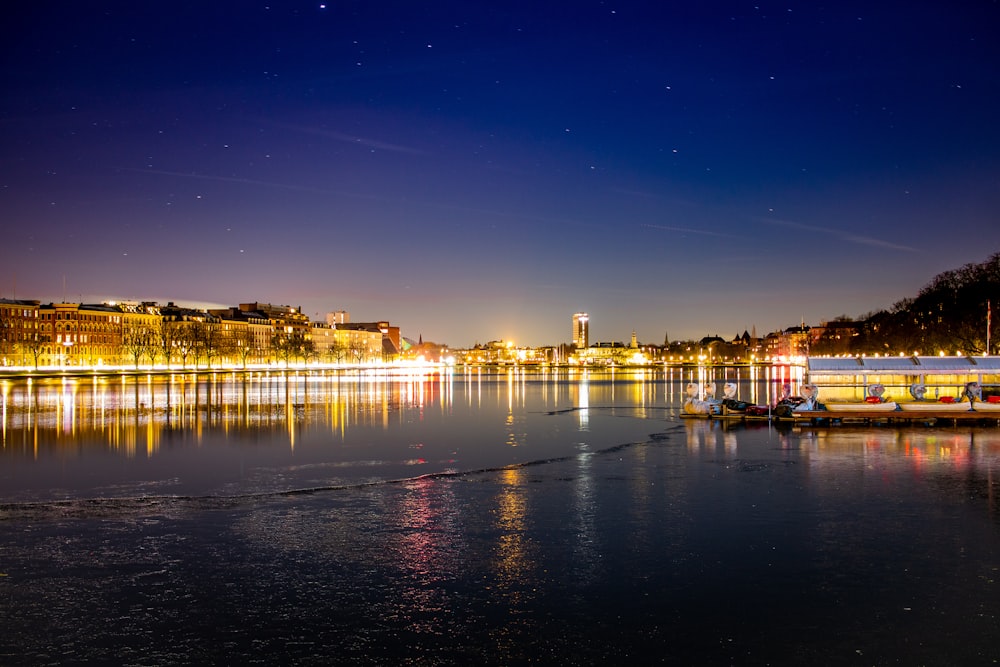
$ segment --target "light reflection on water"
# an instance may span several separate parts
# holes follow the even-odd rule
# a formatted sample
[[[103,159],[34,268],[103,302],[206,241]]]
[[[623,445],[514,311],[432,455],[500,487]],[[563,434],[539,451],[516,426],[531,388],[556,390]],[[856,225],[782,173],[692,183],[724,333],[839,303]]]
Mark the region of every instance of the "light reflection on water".
[[[613,422],[613,416],[648,417],[650,406],[666,417],[663,395],[666,379],[658,372],[561,373],[491,372],[475,370],[406,376],[371,373],[271,373],[73,378],[3,383],[2,457],[6,499],[44,499],[51,489],[57,498],[128,494],[131,483],[137,495],[158,484],[164,493],[191,495],[240,494],[411,477],[422,474],[487,468],[571,454],[576,448],[605,443],[617,431],[625,442],[645,435],[646,424]],[[592,404],[602,411],[600,428],[593,430]],[[111,467],[108,459],[123,460]]]
[[[421,419],[426,409],[448,413],[461,405],[481,411],[505,404],[508,424],[529,405],[544,409],[578,408],[581,430],[586,430],[590,404],[602,406],[629,405],[642,417],[647,406],[680,405],[684,382],[706,383],[709,372],[703,368],[592,371],[492,372],[479,369],[456,373],[450,371],[407,376],[372,373],[266,373],[193,375],[101,376],[2,382],[2,446],[20,443],[29,434],[39,433],[45,440],[78,438],[104,442],[130,456],[158,451],[164,431],[192,431],[199,440],[207,429],[238,433],[259,428],[287,432],[289,447],[294,447],[298,427],[304,423],[323,425],[343,436],[353,425],[390,427],[391,420],[412,416]],[[773,396],[772,385],[778,380],[758,377],[757,369],[720,369],[714,379],[718,382],[732,379],[744,384],[744,398],[757,402]],[[511,433],[511,444],[518,444],[518,433]]]
[[[519,590],[526,580],[531,559],[528,554],[531,545],[527,543],[527,533],[525,523],[528,511],[524,488],[525,480],[524,468],[510,468],[498,473],[499,488],[495,503],[495,510],[497,537],[495,572],[496,576],[495,585],[502,590]],[[516,592],[512,595],[515,600],[519,596]]]

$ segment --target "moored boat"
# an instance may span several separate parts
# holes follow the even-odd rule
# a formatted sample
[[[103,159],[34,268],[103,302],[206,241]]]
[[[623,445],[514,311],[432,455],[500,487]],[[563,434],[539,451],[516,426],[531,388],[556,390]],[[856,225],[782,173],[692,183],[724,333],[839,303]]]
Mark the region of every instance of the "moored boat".
[[[828,411],[833,412],[892,412],[897,410],[897,403],[893,401],[883,401],[883,396],[885,389],[881,384],[874,384],[867,388],[868,398],[863,402],[839,402],[819,403],[819,389],[815,384],[807,383],[802,386],[801,391],[804,398],[803,402],[794,408],[795,413],[803,413]]]
[[[711,400],[714,395],[714,383],[707,384],[703,391],[706,395],[705,400],[699,396],[701,392],[697,384],[689,383],[686,388],[687,397],[684,402],[682,408],[682,416],[706,416],[719,414],[721,410],[719,401]]]
[[[871,412],[875,413],[896,411],[899,405],[893,401],[876,403],[872,402],[856,403],[839,403],[833,402],[825,404],[825,410],[832,412],[846,411],[855,412]]]
[[[736,384],[732,382],[726,382],[723,389],[724,397],[721,402],[723,415],[739,415],[746,414],[747,409],[752,405],[748,402],[742,401],[737,398],[738,389]]]
[[[970,401],[954,402],[949,403],[945,402],[907,402],[898,404],[901,411],[912,412],[958,412],[973,410],[973,405]]]

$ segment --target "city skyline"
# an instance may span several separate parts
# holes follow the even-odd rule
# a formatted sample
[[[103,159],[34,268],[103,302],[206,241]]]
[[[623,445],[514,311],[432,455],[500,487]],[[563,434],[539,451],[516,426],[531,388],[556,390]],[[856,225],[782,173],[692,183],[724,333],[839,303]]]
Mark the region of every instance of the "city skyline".
[[[568,318],[577,311],[590,314],[590,341],[626,340],[633,329],[644,342],[768,331],[878,310],[913,295],[938,273],[985,259],[1000,247],[1000,227],[993,219],[1000,203],[999,48],[990,31],[1000,18],[999,7],[845,3],[834,6],[730,2],[681,7],[584,1],[567,16],[563,5],[371,2],[245,4],[224,0],[207,7],[192,3],[149,9],[122,1],[17,7],[3,26],[0,181],[0,297],[91,302],[134,299],[219,308],[248,300],[299,305],[310,318],[343,309],[359,320],[391,319],[409,335],[461,348],[499,338],[530,347],[568,342]]]
[[[300,306],[294,305],[287,300],[281,303],[262,303],[218,304],[196,301],[182,302],[169,298],[161,299],[97,300],[91,301],[67,298],[57,299],[39,299],[27,294],[12,298],[0,294],[0,304],[31,303],[44,308],[59,305],[121,307],[128,309],[142,308],[174,308],[182,310],[193,310],[207,314],[216,314],[220,311],[233,311],[256,312],[258,308],[245,308],[245,306],[264,306],[300,314],[306,321],[323,325],[331,328],[348,327],[358,322],[348,311],[330,311],[310,315]],[[555,347],[566,345],[578,348],[586,348],[593,344],[619,342],[637,339],[635,330],[629,335],[619,335],[613,338],[591,341],[589,335],[590,316],[586,313],[574,313],[571,319],[572,331],[564,341],[557,332],[552,332],[549,342],[537,346],[517,345],[521,347]],[[514,345],[515,341],[488,337],[473,342],[453,345],[446,342],[427,339],[427,343],[459,349],[468,349],[489,343],[508,342]],[[691,339],[683,340],[694,341],[705,338],[721,338],[730,343],[734,337],[707,332]],[[406,325],[384,316],[370,321],[391,323],[402,330]],[[407,332],[402,336],[414,343],[423,340],[422,334]],[[775,334],[784,331],[785,327],[765,327],[765,333]],[[662,345],[664,340],[641,340],[642,345]],[[741,332],[737,332],[735,338],[739,338]],[[670,342],[682,340],[674,338]]]

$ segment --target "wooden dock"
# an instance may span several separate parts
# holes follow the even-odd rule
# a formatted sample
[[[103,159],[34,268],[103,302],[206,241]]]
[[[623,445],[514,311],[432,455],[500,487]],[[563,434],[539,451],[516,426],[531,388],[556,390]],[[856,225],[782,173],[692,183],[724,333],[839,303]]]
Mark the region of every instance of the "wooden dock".
[[[768,421],[787,424],[820,425],[859,424],[883,424],[890,425],[975,423],[1000,426],[1000,411],[962,411],[929,409],[918,411],[904,410],[884,411],[862,410],[818,410],[793,412],[792,416],[765,415],[757,416],[748,416],[741,413],[727,412],[716,414],[680,414],[683,419],[703,419],[729,421],[764,422]]]
[[[882,412],[867,410],[839,410],[835,411],[821,410],[794,412],[791,420],[785,417],[784,421],[807,424],[858,423],[916,424],[923,423],[986,423],[1000,425],[1000,411],[956,411],[927,409],[929,410],[899,410]]]

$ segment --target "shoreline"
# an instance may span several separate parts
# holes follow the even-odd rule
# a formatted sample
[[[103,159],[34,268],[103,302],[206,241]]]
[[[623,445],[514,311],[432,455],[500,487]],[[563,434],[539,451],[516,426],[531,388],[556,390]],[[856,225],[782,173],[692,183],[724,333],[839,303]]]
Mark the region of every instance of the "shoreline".
[[[0,380],[9,379],[105,377],[126,377],[188,375],[273,374],[384,372],[390,374],[402,374],[483,369],[497,371],[540,372],[554,370],[570,370],[594,372],[604,372],[663,369],[668,368],[747,368],[753,366],[772,367],[772,362],[753,364],[746,362],[706,364],[702,363],[663,363],[632,365],[515,364],[452,364],[433,363],[386,365],[327,365],[321,364],[283,367],[269,366],[194,368],[163,367],[117,368],[108,367],[30,368],[0,368]]]

